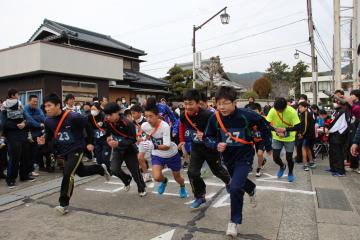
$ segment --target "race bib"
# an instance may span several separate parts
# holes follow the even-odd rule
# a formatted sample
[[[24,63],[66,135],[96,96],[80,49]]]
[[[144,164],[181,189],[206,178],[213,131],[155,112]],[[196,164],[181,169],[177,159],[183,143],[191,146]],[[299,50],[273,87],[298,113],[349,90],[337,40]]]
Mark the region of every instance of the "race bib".
[[[70,130],[62,130],[64,131],[58,132],[58,133],[56,141],[63,144],[64,143],[68,144],[70,143],[74,143],[74,139],[72,134]]]
[[[94,138],[98,139],[104,136],[104,131],[100,131],[99,129],[95,129],[94,132]]]
[[[191,129],[187,129],[185,132],[185,139],[189,141],[193,141],[195,143],[201,143],[201,142],[197,135],[197,132]]]
[[[121,142],[124,140],[124,137],[115,135],[112,134],[112,139],[116,141]]]
[[[221,136],[222,142],[226,143],[228,147],[229,146],[242,146],[245,145],[234,140],[229,136],[227,135],[222,131],[221,132]],[[235,138],[240,138],[244,140],[246,140],[246,138],[245,129],[238,129],[232,128],[234,129],[228,129],[228,132],[232,134],[232,136],[237,137]]]
[[[157,138],[151,137],[151,141],[152,141],[154,145],[163,145],[163,139],[161,138]]]

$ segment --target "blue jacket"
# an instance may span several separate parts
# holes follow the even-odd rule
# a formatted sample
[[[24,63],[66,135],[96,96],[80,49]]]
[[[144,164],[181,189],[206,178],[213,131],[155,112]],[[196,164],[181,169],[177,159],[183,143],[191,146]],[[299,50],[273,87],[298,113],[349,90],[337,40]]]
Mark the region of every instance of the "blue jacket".
[[[40,125],[41,123],[45,123],[45,116],[41,109],[37,108],[34,109],[32,108],[28,105],[26,105],[24,109],[24,115],[26,122],[26,124],[29,129],[30,130],[33,137],[38,137],[42,134],[41,131],[42,130]]]
[[[160,115],[163,119],[164,121],[168,123],[172,130],[172,133],[177,135],[179,131],[179,121],[175,116],[172,110],[165,104],[161,103],[157,103],[157,107]]]
[[[236,108],[232,114],[228,116],[221,116],[221,119],[228,132],[232,133],[232,135],[249,142],[254,140],[251,131],[255,125],[257,129],[261,134],[266,151],[270,151],[272,138],[271,133],[270,126],[262,116],[248,109],[244,109]],[[233,162],[237,161],[244,162],[252,161],[255,153],[253,145],[249,144],[244,144],[236,142],[224,133],[218,122],[215,113],[209,120],[207,127],[204,134],[205,143],[209,148],[217,149],[218,143],[223,142],[227,143],[227,146],[225,150],[222,154],[225,163]]]

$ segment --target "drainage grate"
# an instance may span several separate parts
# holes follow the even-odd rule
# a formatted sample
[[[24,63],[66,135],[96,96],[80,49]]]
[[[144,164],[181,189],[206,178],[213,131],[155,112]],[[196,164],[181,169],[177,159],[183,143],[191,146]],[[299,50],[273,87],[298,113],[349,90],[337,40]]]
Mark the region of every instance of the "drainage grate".
[[[352,211],[351,205],[350,204],[345,194],[342,190],[335,189],[319,188],[315,188],[316,190],[318,202],[318,206],[319,208],[330,209],[334,209],[346,211]]]

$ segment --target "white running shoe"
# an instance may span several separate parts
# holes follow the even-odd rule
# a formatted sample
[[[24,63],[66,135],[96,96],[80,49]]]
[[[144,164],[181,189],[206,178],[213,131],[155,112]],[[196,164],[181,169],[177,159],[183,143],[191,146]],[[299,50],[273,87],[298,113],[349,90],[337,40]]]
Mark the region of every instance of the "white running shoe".
[[[257,168],[256,173],[256,177],[261,177],[262,175],[262,173],[261,168]]]
[[[122,189],[126,192],[128,192],[130,189],[130,182],[129,185],[124,186],[124,189]]]
[[[64,206],[66,207],[61,206],[57,206],[56,205],[55,210],[62,215],[64,215],[68,213],[69,211],[69,206]]]
[[[228,226],[226,233],[227,236],[232,236],[230,237],[236,238],[238,233],[237,228],[237,224],[235,223],[230,222],[229,221]]]
[[[140,192],[139,195],[140,197],[144,197],[148,194],[147,193],[145,190],[144,192]]]
[[[101,166],[104,170],[104,177],[108,183],[110,181],[111,177],[110,173],[109,173],[105,164],[101,164]]]
[[[254,188],[254,192],[253,195],[249,195],[250,200],[250,204],[254,209],[257,205],[256,198],[256,191]]]

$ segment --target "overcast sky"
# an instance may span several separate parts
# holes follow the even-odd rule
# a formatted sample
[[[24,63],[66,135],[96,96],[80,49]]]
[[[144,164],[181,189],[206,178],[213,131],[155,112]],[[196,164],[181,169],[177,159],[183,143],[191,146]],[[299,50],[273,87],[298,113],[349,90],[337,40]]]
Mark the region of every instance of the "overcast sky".
[[[203,59],[219,55],[226,71],[240,73],[255,71],[264,71],[271,61],[282,60],[291,66],[297,63],[293,56],[296,48],[305,52],[309,52],[307,23],[306,0],[157,0],[134,0],[130,1],[120,0],[64,0],[60,1],[38,0],[0,0],[0,49],[21,43],[26,42],[41,24],[44,18],[109,35],[118,40],[146,51],[148,55],[142,58],[147,61],[141,65],[141,71],[157,77],[164,77],[168,69],[176,63],[188,62],[192,61],[192,51],[191,42],[193,25],[199,25],[225,6],[230,17],[230,24],[222,25],[218,16],[196,33],[197,50],[201,51]],[[332,0],[313,0],[313,14],[316,27],[327,48],[328,52],[332,55],[332,37],[333,33]],[[331,61],[317,39],[318,49],[331,67]],[[319,68],[323,71],[329,69],[319,57]],[[305,56],[300,56],[306,63],[310,63],[310,59]],[[352,1],[343,0],[343,6]],[[344,29],[344,35],[348,34],[348,30]],[[269,31],[279,27],[278,30]],[[346,37],[343,37],[345,43]]]

